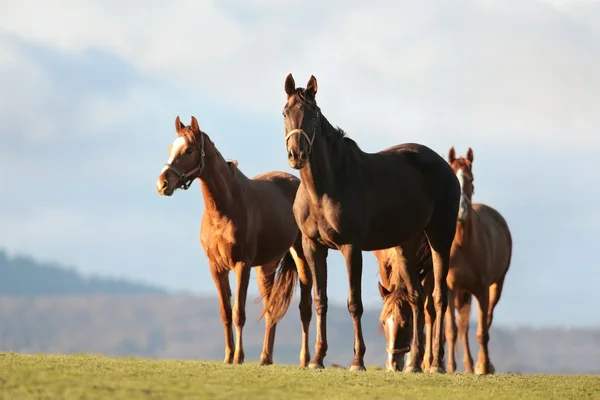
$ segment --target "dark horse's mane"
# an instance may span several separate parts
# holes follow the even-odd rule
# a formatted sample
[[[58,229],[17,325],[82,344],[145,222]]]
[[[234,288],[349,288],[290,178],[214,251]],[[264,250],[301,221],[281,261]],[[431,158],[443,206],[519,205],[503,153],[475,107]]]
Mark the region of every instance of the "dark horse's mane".
[[[360,150],[360,148],[356,142],[352,138],[348,136],[346,132],[339,127],[335,127],[329,123],[329,122],[321,112],[319,107],[315,99],[310,99],[305,96],[305,88],[296,88],[296,95],[299,101],[318,111],[320,116],[325,138],[332,144],[336,144],[341,142],[357,149]]]

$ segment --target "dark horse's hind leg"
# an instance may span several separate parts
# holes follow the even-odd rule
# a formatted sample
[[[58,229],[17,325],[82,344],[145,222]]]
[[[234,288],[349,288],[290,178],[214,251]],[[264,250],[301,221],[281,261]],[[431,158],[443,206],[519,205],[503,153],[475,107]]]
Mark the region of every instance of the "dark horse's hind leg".
[[[314,300],[316,316],[316,331],[315,354],[308,368],[315,368],[320,369],[324,368],[324,358],[328,348],[326,330],[326,324],[328,304],[327,293],[327,259],[328,249],[321,245],[304,236],[302,238],[303,251],[312,275],[314,287]]]
[[[456,221],[458,210],[458,200],[455,204],[447,204],[445,207],[443,202],[435,209],[429,224],[425,230],[431,248],[433,265],[434,285],[433,296],[436,318],[434,326],[434,343],[432,351],[432,363],[428,372],[435,373],[446,373],[443,365],[444,353],[444,345],[443,341],[444,329],[444,319],[448,303],[448,295],[447,278],[449,267],[450,253],[456,229]]]
[[[361,296],[362,276],[362,266],[363,262],[362,255],[362,248],[352,245],[345,245],[340,249],[345,259],[346,263],[349,280],[349,292],[347,306],[353,322],[354,334],[354,359],[350,368],[351,371],[366,371],[364,364],[364,355],[366,350],[366,346],[363,337],[361,319],[363,312],[363,305]]]
[[[300,233],[298,237],[290,251],[295,262],[300,283],[300,297],[299,310],[302,326],[302,343],[300,355],[300,366],[307,367],[310,361],[309,338],[309,329],[312,316],[312,292],[313,278],[309,267],[306,261],[302,247],[302,238]]]

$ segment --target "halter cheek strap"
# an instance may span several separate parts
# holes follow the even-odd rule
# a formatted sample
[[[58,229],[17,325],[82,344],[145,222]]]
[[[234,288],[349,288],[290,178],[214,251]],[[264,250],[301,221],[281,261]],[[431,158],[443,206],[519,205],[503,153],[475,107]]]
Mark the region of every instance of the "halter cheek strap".
[[[314,124],[312,139],[303,129],[299,128],[293,129],[287,133],[285,137],[285,141],[286,145],[290,137],[294,135],[295,134],[301,134],[307,141],[309,145],[309,153],[310,153],[316,134],[317,124],[320,112],[318,110],[314,118],[317,120]]]
[[[177,175],[179,179],[178,186],[182,188],[183,190],[187,190],[193,182],[195,178],[201,176],[203,170],[205,165],[204,134],[201,133],[200,159],[198,166],[186,173],[183,173],[178,169],[169,163],[165,163],[166,167],[171,170]]]

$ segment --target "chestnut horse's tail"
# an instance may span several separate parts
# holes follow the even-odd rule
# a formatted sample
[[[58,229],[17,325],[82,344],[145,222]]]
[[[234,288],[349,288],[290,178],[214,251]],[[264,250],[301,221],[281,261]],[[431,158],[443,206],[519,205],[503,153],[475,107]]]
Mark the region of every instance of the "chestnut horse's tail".
[[[278,267],[277,272],[273,286],[266,306],[263,310],[259,319],[262,319],[267,312],[269,313],[273,324],[278,323],[283,317],[287,311],[293,297],[298,277],[297,268],[293,257],[288,250],[282,259]]]

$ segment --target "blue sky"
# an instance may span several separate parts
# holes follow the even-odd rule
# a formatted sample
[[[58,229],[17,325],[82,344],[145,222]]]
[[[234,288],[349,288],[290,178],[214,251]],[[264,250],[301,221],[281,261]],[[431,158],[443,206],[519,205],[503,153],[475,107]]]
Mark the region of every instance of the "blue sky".
[[[287,164],[283,141],[284,78],[290,71],[302,86],[313,73],[319,82],[318,100],[328,120],[342,128],[368,152],[403,142],[420,142],[445,155],[452,144],[462,155],[470,145],[474,150],[475,200],[493,205],[506,217],[514,237],[514,257],[494,323],[509,325],[600,325],[595,289],[600,280],[600,268],[594,256],[600,234],[600,192],[597,187],[600,147],[600,1],[441,2],[380,1],[376,6],[352,0],[342,9],[336,2],[251,0],[215,2],[204,1],[136,2],[56,0],[53,4],[31,1],[3,1],[0,25],[0,167],[5,171],[0,189],[0,246],[12,254],[24,254],[73,266],[82,272],[125,277],[161,284],[175,290],[215,293],[198,237],[203,205],[198,183],[170,198],[159,197],[154,186],[174,136],[174,118],[178,115],[187,123],[193,114],[226,157],[238,160],[241,168],[249,177],[271,169],[293,172]],[[340,254],[331,252],[329,285],[330,301],[345,303],[348,282]],[[365,252],[364,301],[368,306],[379,306],[375,257]]]

